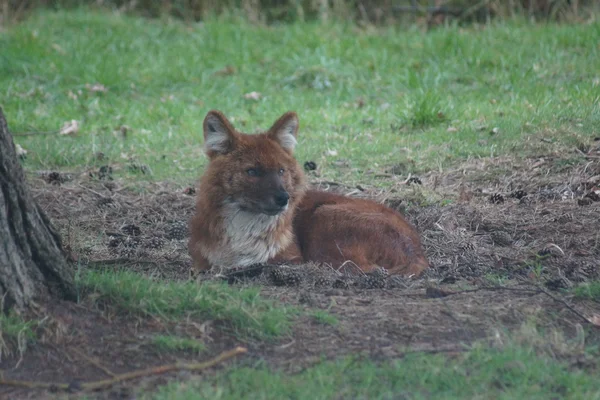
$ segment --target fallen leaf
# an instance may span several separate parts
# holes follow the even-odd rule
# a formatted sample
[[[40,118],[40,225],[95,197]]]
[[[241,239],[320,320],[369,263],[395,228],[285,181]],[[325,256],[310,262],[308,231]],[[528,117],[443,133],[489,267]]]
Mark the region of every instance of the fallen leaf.
[[[448,127],[447,130],[447,132],[454,133],[452,132],[457,132],[458,130],[457,128],[453,127]]]
[[[459,201],[462,202],[468,202],[472,199],[473,195],[473,193],[463,184],[461,184],[459,190]]]
[[[21,158],[25,158],[27,154],[27,150],[26,150],[18,144],[15,144],[15,148],[17,156]]]
[[[593,314],[589,319],[589,320],[592,324],[596,326],[600,326],[600,314]]]
[[[52,48],[59,53],[63,55],[66,55],[67,52],[59,45],[55,43],[53,45],[52,43]]]
[[[244,97],[245,99],[258,101],[262,96],[259,92],[254,91],[244,95]]]
[[[76,120],[72,120],[64,123],[59,132],[60,135],[69,135],[78,133],[79,129],[79,122]]]
[[[337,156],[338,152],[335,150],[328,149],[327,151],[327,155],[332,156]]]
[[[108,90],[105,86],[99,83],[94,83],[96,84],[86,84],[86,88],[91,92],[107,92]]]
[[[235,67],[231,65],[228,65],[222,69],[215,72],[214,75],[219,76],[227,76],[234,75],[237,71]]]
[[[113,135],[118,138],[123,139],[125,139],[127,135],[130,130],[130,127],[126,125],[121,125],[113,131]]]

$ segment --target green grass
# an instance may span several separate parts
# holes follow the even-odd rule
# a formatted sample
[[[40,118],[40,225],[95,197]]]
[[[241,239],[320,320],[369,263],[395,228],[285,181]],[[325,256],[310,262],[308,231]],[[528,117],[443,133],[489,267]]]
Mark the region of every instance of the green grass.
[[[180,351],[185,350],[197,353],[201,353],[206,350],[206,346],[201,342],[197,340],[189,338],[182,337],[171,335],[158,335],[152,338],[152,345],[159,350],[168,352],[169,351]]]
[[[303,23],[266,27],[228,19],[209,19],[200,24],[150,20],[108,13],[81,11],[38,12],[24,22],[0,33],[0,100],[13,132],[54,131],[73,118],[81,123],[78,136],[38,135],[15,138],[29,153],[25,164],[28,169],[63,169],[76,171],[109,163],[115,167],[117,176],[192,182],[199,174],[206,160],[202,152],[202,120],[209,108],[223,110],[240,130],[251,132],[266,128],[284,111],[297,110],[301,123],[297,158],[316,161],[324,177],[365,181],[364,173],[400,163],[412,166],[408,172],[443,167],[461,159],[511,153],[520,156],[588,142],[599,124],[600,23],[532,26],[524,22],[495,23],[487,27],[444,28],[425,33],[415,29],[384,28],[366,31],[341,23]],[[133,172],[126,166],[133,162],[149,165],[153,175]],[[243,95],[254,90],[263,94],[259,101],[245,99]],[[103,84],[108,92],[93,92],[85,85]],[[124,124],[130,128],[124,138],[112,133]],[[349,160],[350,168],[340,169],[333,163],[339,159]],[[228,66],[234,66],[233,74],[219,74]],[[102,161],[95,157],[100,151],[106,156]],[[554,140],[554,144],[542,143],[541,138]]]
[[[36,336],[35,329],[38,323],[36,320],[28,320],[12,311],[8,313],[4,313],[0,312],[0,362],[4,355],[11,355],[16,350],[21,354],[26,350],[27,345],[36,341]]]
[[[575,288],[574,291],[576,297],[584,299],[589,299],[594,300],[600,302],[600,281],[590,281]]]
[[[315,321],[321,324],[335,326],[339,323],[338,319],[333,315],[326,311],[322,310],[315,310],[310,314]]]
[[[409,354],[399,360],[377,364],[371,361],[349,358],[333,362],[324,362],[295,375],[289,375],[262,367],[238,367],[207,381],[193,381],[185,383],[171,383],[160,389],[158,393],[147,397],[155,400],[170,399],[285,399],[394,399],[399,398],[422,399],[436,398],[469,399],[547,399],[551,398],[600,399],[600,382],[595,374],[570,368],[568,364],[537,353],[529,347],[510,346],[501,350],[479,347],[455,357],[426,354]]]
[[[245,288],[233,287],[226,284],[208,283],[156,281],[136,273],[127,271],[117,272],[108,272],[86,271],[78,279],[79,290],[97,303],[134,315],[159,317],[169,320],[180,320],[195,317],[217,321],[237,335],[266,339],[289,333],[292,320],[298,312],[294,309],[260,297],[260,288]]]

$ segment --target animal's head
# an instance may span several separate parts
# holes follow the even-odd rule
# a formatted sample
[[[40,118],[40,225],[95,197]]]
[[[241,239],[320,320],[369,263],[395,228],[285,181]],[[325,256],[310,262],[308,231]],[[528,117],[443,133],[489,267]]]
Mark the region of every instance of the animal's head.
[[[293,156],[299,124],[297,115],[292,112],[285,113],[264,133],[251,135],[238,132],[220,111],[210,111],[205,118],[203,125],[204,135],[204,149],[210,160],[204,179],[208,184],[206,188],[215,200],[234,205],[245,211],[259,214],[278,215],[299,201],[304,191],[304,175]]]

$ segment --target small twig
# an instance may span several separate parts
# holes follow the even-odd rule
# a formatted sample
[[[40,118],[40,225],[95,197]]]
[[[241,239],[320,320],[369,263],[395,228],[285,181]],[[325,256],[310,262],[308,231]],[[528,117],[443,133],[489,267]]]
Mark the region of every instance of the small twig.
[[[346,271],[346,269],[344,268],[347,264],[357,270],[359,275],[366,276],[365,272],[361,270],[359,266],[357,264],[350,260],[346,260],[336,269],[334,270],[339,273],[340,273],[341,270]]]
[[[102,198],[108,198],[111,196],[106,196],[92,189],[86,187],[80,184],[78,184],[78,186]]]
[[[0,379],[0,385],[20,387],[35,389],[78,390],[92,391],[105,388],[121,382],[131,380],[142,377],[161,374],[177,370],[200,371],[210,368],[240,354],[246,353],[247,349],[239,346],[231,350],[227,351],[208,361],[199,363],[179,363],[155,367],[116,375],[109,379],[101,380],[75,385],[60,383],[51,383],[30,381],[10,380]]]
[[[557,302],[561,303],[568,309],[573,313],[578,316],[586,322],[593,325],[593,323],[589,318],[567,303],[566,301],[555,296],[543,288],[538,286],[538,289],[552,299]]]
[[[587,154],[584,152],[578,149],[574,149],[584,157],[588,159],[600,159],[600,156],[598,156]]]
[[[536,287],[539,291],[539,292],[543,293],[555,301],[562,304],[573,313],[578,316],[586,322],[590,324],[594,323],[587,317],[572,306],[562,299],[557,297],[552,294],[547,290],[541,286],[527,281],[524,279],[519,277],[520,280],[531,285]]]
[[[297,340],[293,339],[288,343],[280,346],[277,348],[282,350],[287,348],[293,345],[293,343],[294,345],[296,341]]]
[[[87,361],[96,367],[101,370],[109,376],[114,377],[118,376],[117,375],[104,366],[98,361],[86,355],[82,352],[74,348],[72,350],[80,357]]]

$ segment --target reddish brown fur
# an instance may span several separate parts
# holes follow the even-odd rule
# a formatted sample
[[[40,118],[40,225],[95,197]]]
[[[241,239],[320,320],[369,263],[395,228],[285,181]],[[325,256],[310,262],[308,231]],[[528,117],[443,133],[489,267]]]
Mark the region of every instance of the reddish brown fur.
[[[418,233],[398,212],[372,201],[352,198],[320,191],[305,190],[305,176],[293,156],[293,150],[298,124],[296,113],[285,113],[265,134],[247,135],[236,131],[221,113],[211,110],[204,122],[205,146],[210,162],[201,180],[196,213],[190,222],[191,238],[188,246],[196,269],[204,270],[214,266],[225,267],[248,266],[254,263],[279,261],[298,263],[311,261],[330,264],[335,268],[352,263],[367,273],[379,266],[387,269],[391,274],[418,275],[428,266]],[[289,205],[280,211],[275,204],[285,191],[289,196]],[[261,171],[258,176],[251,175],[250,169]]]

